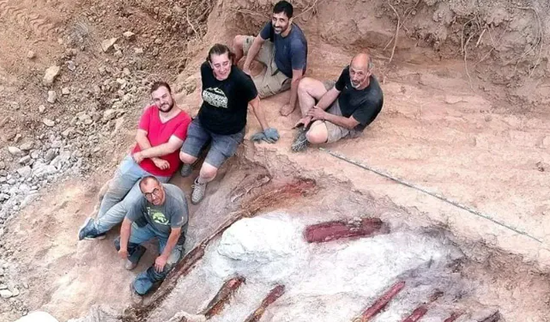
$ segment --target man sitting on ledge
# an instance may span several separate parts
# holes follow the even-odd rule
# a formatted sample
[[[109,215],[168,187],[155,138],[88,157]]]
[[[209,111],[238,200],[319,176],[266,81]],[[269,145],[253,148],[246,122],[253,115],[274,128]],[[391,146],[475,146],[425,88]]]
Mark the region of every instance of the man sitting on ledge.
[[[298,134],[292,145],[292,151],[297,152],[305,150],[309,144],[316,144],[331,143],[347,137],[353,138],[361,135],[363,130],[376,118],[383,106],[383,93],[377,80],[372,74],[373,63],[369,53],[360,53],[353,58],[349,66],[345,68],[336,82],[330,81],[324,83],[312,78],[303,78],[298,87],[298,96],[302,117],[296,125],[298,129]]]

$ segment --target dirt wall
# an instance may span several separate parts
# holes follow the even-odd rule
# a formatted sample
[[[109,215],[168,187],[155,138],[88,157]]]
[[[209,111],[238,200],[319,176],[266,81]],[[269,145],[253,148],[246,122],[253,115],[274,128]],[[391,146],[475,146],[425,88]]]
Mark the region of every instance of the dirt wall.
[[[464,77],[469,79],[473,91],[493,92],[492,85],[505,91],[499,97],[513,105],[520,103],[529,103],[535,106],[547,103],[549,95],[545,79],[550,75],[548,41],[550,34],[550,5],[547,1],[537,0],[514,2],[507,0],[482,1],[478,0],[385,0],[363,1],[348,0],[336,1],[319,0],[311,1],[297,0],[292,2],[295,7],[295,20],[305,30],[310,43],[326,43],[352,52],[367,47],[373,49],[379,65],[386,66],[391,61],[394,66],[404,63],[423,65],[436,65],[451,60],[458,61]],[[214,30],[216,39],[225,34],[232,36],[239,33],[255,34],[268,19],[274,1],[221,0],[210,20],[210,30]]]

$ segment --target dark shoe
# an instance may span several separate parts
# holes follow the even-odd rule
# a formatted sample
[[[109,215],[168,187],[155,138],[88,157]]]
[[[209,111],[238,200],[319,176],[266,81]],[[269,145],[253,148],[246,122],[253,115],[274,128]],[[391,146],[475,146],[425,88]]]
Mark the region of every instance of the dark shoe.
[[[182,177],[188,177],[193,171],[193,166],[192,164],[188,164],[184,163],[181,168],[180,173]]]
[[[297,136],[292,144],[291,149],[294,152],[300,152],[304,151],[307,147],[309,142],[308,143],[306,135],[307,131],[305,127],[301,127],[298,131],[298,135]]]
[[[88,239],[86,240],[97,239],[104,239],[105,237],[105,233],[97,233],[97,231],[94,225],[94,221],[93,218],[89,217],[80,228],[79,231],[79,240]]]

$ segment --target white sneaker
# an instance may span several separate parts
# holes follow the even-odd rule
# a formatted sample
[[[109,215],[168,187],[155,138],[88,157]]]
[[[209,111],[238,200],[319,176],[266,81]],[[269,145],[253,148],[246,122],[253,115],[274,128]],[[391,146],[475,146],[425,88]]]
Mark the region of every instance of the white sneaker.
[[[207,183],[199,183],[197,178],[192,186],[193,189],[191,197],[191,202],[194,204],[198,204],[203,198],[205,194]]]

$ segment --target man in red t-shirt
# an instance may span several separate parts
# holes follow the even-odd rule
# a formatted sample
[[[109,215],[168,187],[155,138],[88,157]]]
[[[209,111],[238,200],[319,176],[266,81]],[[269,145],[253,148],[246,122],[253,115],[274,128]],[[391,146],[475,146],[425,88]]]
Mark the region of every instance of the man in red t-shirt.
[[[109,186],[108,190],[102,200],[96,220],[89,217],[79,231],[79,240],[85,239],[104,238],[106,232],[123,220],[126,214],[128,207],[134,203],[142,197],[138,184],[141,178],[148,176],[154,176],[161,182],[166,183],[180,167],[179,150],[187,135],[187,129],[191,121],[190,117],[176,106],[169,84],[163,82],[156,82],[152,86],[150,91],[154,104],[146,108],[140,120],[136,138],[137,143],[130,154],[124,158]]]

